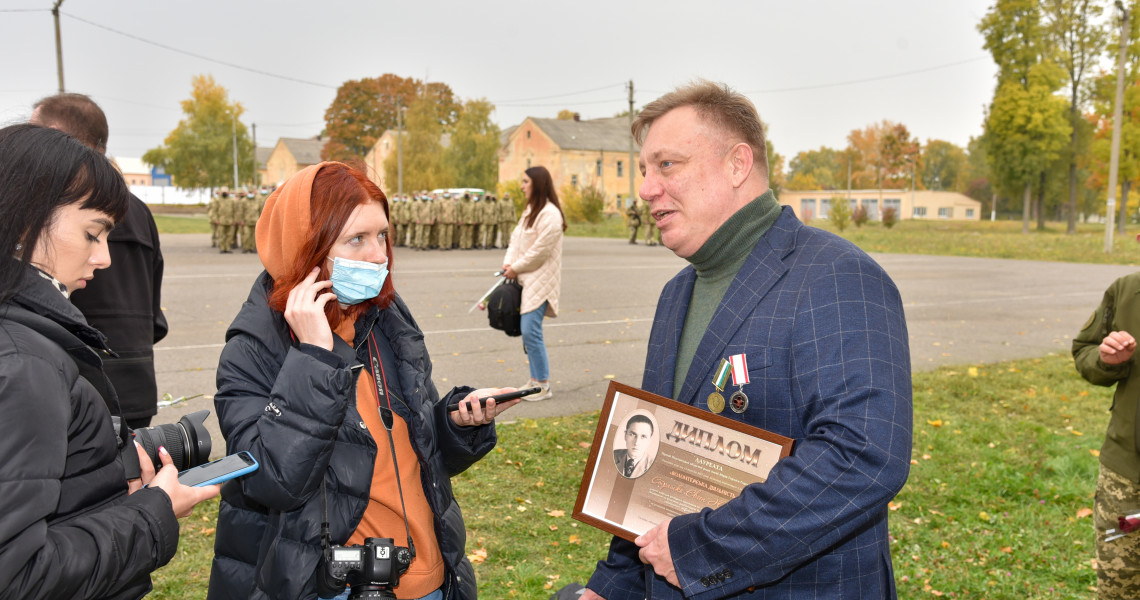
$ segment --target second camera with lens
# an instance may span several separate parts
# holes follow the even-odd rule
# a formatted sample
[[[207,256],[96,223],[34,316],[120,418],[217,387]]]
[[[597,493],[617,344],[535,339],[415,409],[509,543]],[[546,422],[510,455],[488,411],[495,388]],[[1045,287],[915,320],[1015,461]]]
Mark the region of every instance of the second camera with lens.
[[[408,548],[395,546],[392,538],[366,538],[364,545],[326,547],[324,557],[317,574],[319,598],[335,597],[345,590],[346,585],[351,586],[349,598],[353,600],[365,598],[396,599],[391,589],[398,585],[399,578],[408,568],[414,556]]]
[[[209,410],[202,410],[182,416],[177,423],[158,425],[129,431],[130,437],[137,441],[150,459],[156,472],[163,467],[158,453],[160,447],[165,447],[172,460],[174,466],[181,471],[209,462],[212,448],[211,436],[205,425],[205,420],[209,414]],[[138,478],[139,474],[137,451],[129,444],[121,452],[128,479]],[[117,431],[120,425],[119,417],[113,417],[114,425]]]

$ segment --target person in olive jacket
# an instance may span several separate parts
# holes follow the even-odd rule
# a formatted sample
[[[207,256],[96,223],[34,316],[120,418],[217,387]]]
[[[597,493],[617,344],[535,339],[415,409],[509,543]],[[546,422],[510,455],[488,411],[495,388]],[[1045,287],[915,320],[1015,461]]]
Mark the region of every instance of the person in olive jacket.
[[[432,365],[421,331],[387,275],[392,265],[387,198],[363,173],[338,162],[324,162],[301,170],[270,196],[257,226],[257,249],[265,268],[229,329],[217,372],[216,412],[229,452],[250,451],[262,466],[255,472],[223,487],[208,598],[215,599],[316,599],[317,573],[323,557],[322,522],[327,521],[331,545],[358,545],[368,538],[392,538],[397,546],[413,549],[415,556],[394,590],[398,598],[457,599],[476,598],[474,571],[465,554],[465,526],[449,480],[491,451],[496,441],[494,416],[517,403],[487,401],[485,410],[470,402],[502,390],[457,387],[441,398],[432,383]],[[459,409],[450,413],[445,405],[458,401]]]
[[[1140,272],[1118,278],[1105,292],[1101,303],[1086,322],[1071,345],[1077,371],[1090,383],[1102,386],[1116,386],[1107,432],[1100,453],[1100,464],[1094,506],[1094,521],[1096,536],[1098,595],[1102,598],[1136,598],[1140,592],[1140,537],[1134,534],[1106,542],[1106,530],[1118,527],[1118,518],[1140,512],[1140,454],[1137,443],[1138,409],[1140,405],[1140,370],[1134,366],[1135,335],[1140,334]]]
[[[147,456],[132,451],[125,423],[114,426],[111,411],[118,408],[117,397],[100,364],[107,349],[104,336],[90,326],[68,298],[112,262],[107,242],[110,229],[128,213],[129,194],[125,182],[107,159],[61,131],[25,124],[0,129],[0,213],[6,216],[0,231],[0,267],[0,422],[5,426],[0,441],[0,599],[139,599],[151,589],[149,573],[167,563],[176,553],[179,534],[178,517],[188,515],[196,503],[218,494],[218,486],[196,488],[180,485],[169,454],[161,454],[163,466],[156,475],[149,459],[142,461],[142,478],[128,482],[123,461]]]

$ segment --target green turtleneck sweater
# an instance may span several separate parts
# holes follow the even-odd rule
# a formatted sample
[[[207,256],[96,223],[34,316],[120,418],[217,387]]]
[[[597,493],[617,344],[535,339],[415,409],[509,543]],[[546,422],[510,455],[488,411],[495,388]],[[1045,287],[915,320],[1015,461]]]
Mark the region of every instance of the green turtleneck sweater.
[[[717,308],[720,304],[729,286],[762,236],[778,218],[781,208],[774,193],[769,190],[735,213],[709,237],[700,249],[687,259],[693,266],[697,275],[685,320],[677,355],[673,391],[674,400],[679,395],[697,349]]]

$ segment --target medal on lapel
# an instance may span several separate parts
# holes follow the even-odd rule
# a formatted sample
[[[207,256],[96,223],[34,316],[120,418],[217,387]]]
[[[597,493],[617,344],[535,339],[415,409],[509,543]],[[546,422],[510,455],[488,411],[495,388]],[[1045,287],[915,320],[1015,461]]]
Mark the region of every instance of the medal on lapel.
[[[743,391],[743,386],[750,382],[748,374],[746,355],[744,353],[731,356],[729,360],[731,368],[733,383],[738,386],[738,390],[731,395],[729,402],[729,406],[735,413],[740,414],[744,413],[747,409],[749,404],[749,400],[747,396]]]
[[[707,399],[708,409],[715,414],[721,413],[725,407],[725,399],[721,392],[727,382],[730,370],[730,363],[723,358],[716,371],[713,381],[716,391],[710,394]]]

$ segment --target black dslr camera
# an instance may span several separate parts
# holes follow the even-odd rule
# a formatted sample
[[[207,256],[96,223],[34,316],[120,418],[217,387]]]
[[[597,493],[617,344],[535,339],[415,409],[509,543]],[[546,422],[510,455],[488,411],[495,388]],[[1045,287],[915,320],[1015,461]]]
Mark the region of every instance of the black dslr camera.
[[[160,425],[129,431],[129,436],[139,443],[153,463],[156,473],[162,466],[158,451],[160,446],[165,447],[170,456],[175,467],[180,471],[209,462],[212,445],[211,436],[204,423],[209,414],[208,409],[182,416],[177,423]],[[140,474],[138,456],[134,446],[128,442],[121,450],[121,455],[128,479],[138,478]],[[112,419],[116,432],[120,429],[120,417],[114,415]]]
[[[391,589],[398,585],[400,575],[406,572],[414,556],[408,548],[395,546],[392,538],[366,538],[364,545],[343,546],[335,545],[326,547],[321,565],[317,572],[318,596],[322,598],[331,598],[343,592],[346,584],[351,586],[350,600],[365,598],[396,599]]]

